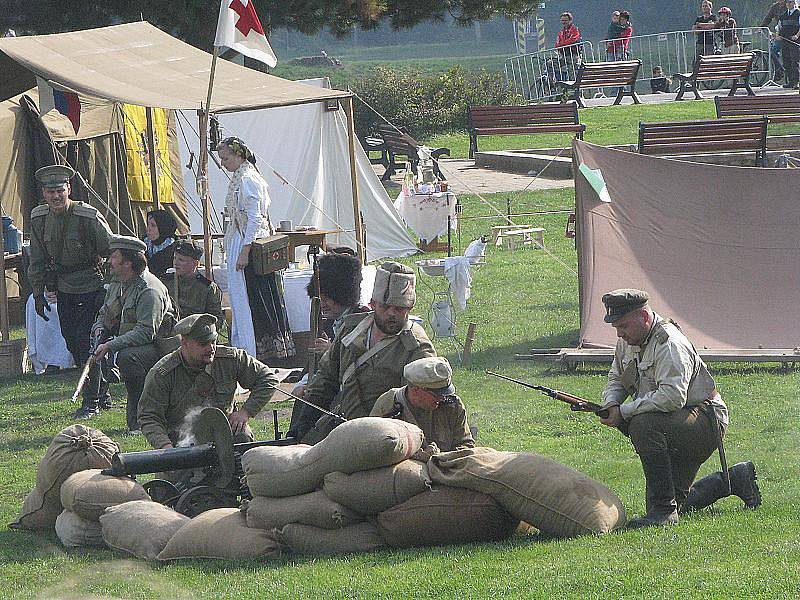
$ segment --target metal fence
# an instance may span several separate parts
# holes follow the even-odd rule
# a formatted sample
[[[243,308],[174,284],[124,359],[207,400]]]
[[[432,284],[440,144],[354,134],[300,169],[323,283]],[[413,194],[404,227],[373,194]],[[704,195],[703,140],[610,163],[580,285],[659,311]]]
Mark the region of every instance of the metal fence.
[[[533,53],[515,56],[506,60],[505,71],[508,84],[514,91],[530,101],[554,100],[561,97],[556,84],[564,80],[573,80],[577,65],[582,61],[592,62],[605,61],[613,58],[622,59],[618,52],[614,56],[607,45],[607,40],[602,40],[595,45],[589,42],[583,42],[577,46],[577,52],[567,52],[568,47],[556,49],[552,48]],[[650,93],[650,83],[654,67],[660,66],[664,75],[669,78],[675,73],[691,72],[696,55],[696,33],[692,31],[677,31],[629,37],[626,59],[639,59],[643,62],[637,78],[636,91],[642,93]],[[773,78],[769,56],[770,33],[768,28],[736,28],[741,52],[755,52],[755,59],[750,81],[758,87],[771,83]],[[727,85],[724,80],[704,82],[705,88],[714,89]],[[603,96],[603,89],[589,90],[590,95]],[[723,52],[720,36],[718,51]],[[671,89],[675,89],[678,82],[673,82]]]

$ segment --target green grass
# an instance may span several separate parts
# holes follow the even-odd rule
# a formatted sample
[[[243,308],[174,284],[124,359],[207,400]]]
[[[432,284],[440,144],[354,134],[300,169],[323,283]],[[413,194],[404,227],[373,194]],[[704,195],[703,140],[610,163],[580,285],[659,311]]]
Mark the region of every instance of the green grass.
[[[729,498],[671,528],[556,541],[519,536],[502,543],[397,551],[336,558],[299,558],[270,563],[190,561],[172,565],[149,564],[103,550],[65,552],[55,536],[0,530],[0,582],[3,597],[229,598],[300,597],[333,598],[417,597],[720,598],[795,598],[800,584],[797,550],[800,539],[800,494],[798,448],[800,375],[795,371],[784,372],[776,366],[713,365],[718,384],[731,409],[732,423],[726,442],[729,462],[752,459],[757,463],[765,506],[754,512],[744,512],[738,499]],[[466,311],[457,315],[462,333],[469,321],[478,323],[472,367],[456,367],[455,382],[468,408],[470,422],[479,428],[479,443],[500,449],[538,452],[600,479],[617,492],[632,515],[644,510],[644,480],[630,444],[616,432],[601,426],[592,415],[572,413],[561,403],[482,374],[488,368],[598,400],[605,378],[601,367],[570,374],[542,364],[514,361],[513,354],[533,348],[574,345],[579,325],[576,275],[555,258],[575,269],[576,257],[572,240],[563,237],[565,215],[546,215],[528,220],[546,229],[546,250],[488,250],[487,264],[475,271],[473,295]],[[3,524],[14,519],[25,494],[35,483],[36,464],[54,434],[69,423],[70,396],[77,372],[48,377],[28,376],[0,383],[0,514]],[[509,195],[515,212],[569,208],[574,204],[571,189],[543,192],[488,195],[493,209],[474,196],[462,197],[467,217],[504,211]],[[144,449],[144,438],[124,435],[124,410],[117,408],[93,421],[128,451]],[[422,276],[416,313],[424,316],[431,299],[429,284],[440,290],[444,280]],[[464,221],[464,243],[502,221]],[[434,339],[439,350],[455,361],[452,345]],[[269,421],[256,422],[257,435],[269,435]],[[701,476],[717,468],[716,455],[701,469]],[[119,384],[111,391],[118,400],[124,393]]]

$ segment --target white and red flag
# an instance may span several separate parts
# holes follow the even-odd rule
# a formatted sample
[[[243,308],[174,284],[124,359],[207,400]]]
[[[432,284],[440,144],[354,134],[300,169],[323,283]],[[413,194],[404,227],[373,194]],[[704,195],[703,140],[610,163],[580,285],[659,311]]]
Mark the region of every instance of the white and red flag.
[[[218,47],[227,47],[236,51],[243,55],[273,67],[277,64],[277,58],[268,41],[251,0],[221,0],[219,16],[214,45]]]

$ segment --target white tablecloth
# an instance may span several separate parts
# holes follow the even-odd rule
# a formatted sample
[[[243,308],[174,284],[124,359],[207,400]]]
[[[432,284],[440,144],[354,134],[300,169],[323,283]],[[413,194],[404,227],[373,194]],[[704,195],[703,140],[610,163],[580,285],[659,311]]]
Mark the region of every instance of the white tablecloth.
[[[447,235],[447,216],[451,215],[451,229],[456,229],[456,211],[457,197],[451,192],[424,194],[414,194],[406,197],[401,191],[394,203],[396,209],[408,227],[422,240],[428,242],[441,235]]]

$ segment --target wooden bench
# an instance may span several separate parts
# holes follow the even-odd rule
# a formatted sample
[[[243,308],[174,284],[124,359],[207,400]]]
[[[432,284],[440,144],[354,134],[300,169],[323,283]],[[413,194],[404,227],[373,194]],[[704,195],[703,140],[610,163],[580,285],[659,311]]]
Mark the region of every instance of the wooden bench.
[[[652,123],[640,123],[638,151],[643,154],[652,155],[672,155],[701,154],[725,152],[755,152],[757,166],[764,166],[766,161],[767,117],[745,118]]]
[[[736,97],[728,96],[715,96],[716,113],[718,118],[756,116],[767,116],[770,123],[800,122],[800,94],[785,94],[765,96],[740,96]]]
[[[504,240],[510,250],[514,250],[515,238],[519,236],[523,245],[533,245],[535,240],[535,246],[544,250],[544,228],[535,228],[531,226],[523,224],[518,224],[514,225],[492,226],[491,241],[496,247],[502,247]]]
[[[619,105],[625,95],[629,95],[635,104],[641,104],[635,90],[635,85],[641,64],[641,60],[637,60],[598,62],[588,62],[580,64],[574,81],[559,81],[556,85],[568,92],[572,92],[571,99],[576,101],[581,108],[585,107],[581,95],[581,90],[589,88],[618,87],[617,94],[613,104]],[[625,91],[627,85],[629,90]]]
[[[703,98],[698,89],[698,81],[726,79],[733,79],[734,82],[728,95],[733,96],[739,87],[743,85],[751,97],[755,95],[749,81],[754,58],[754,52],[749,53],[720,55],[701,55],[696,59],[691,73],[676,73],[672,75],[679,80],[680,84],[676,100],[681,100],[685,92],[691,90],[697,99]]]
[[[397,156],[403,156],[411,163],[412,169],[416,170],[419,161],[417,150],[422,145],[407,133],[399,130],[390,124],[377,124],[376,133],[382,138],[388,157],[388,163],[381,180],[386,181],[396,173],[398,167]],[[438,160],[442,155],[450,156],[450,148],[435,148],[431,155],[434,160],[434,172],[439,179],[446,179],[439,168]]]
[[[576,103],[542,103],[519,106],[468,106],[468,115],[470,142],[469,157],[473,158],[478,149],[477,138],[480,136],[555,133],[571,133],[581,140],[586,126],[580,122]]]

